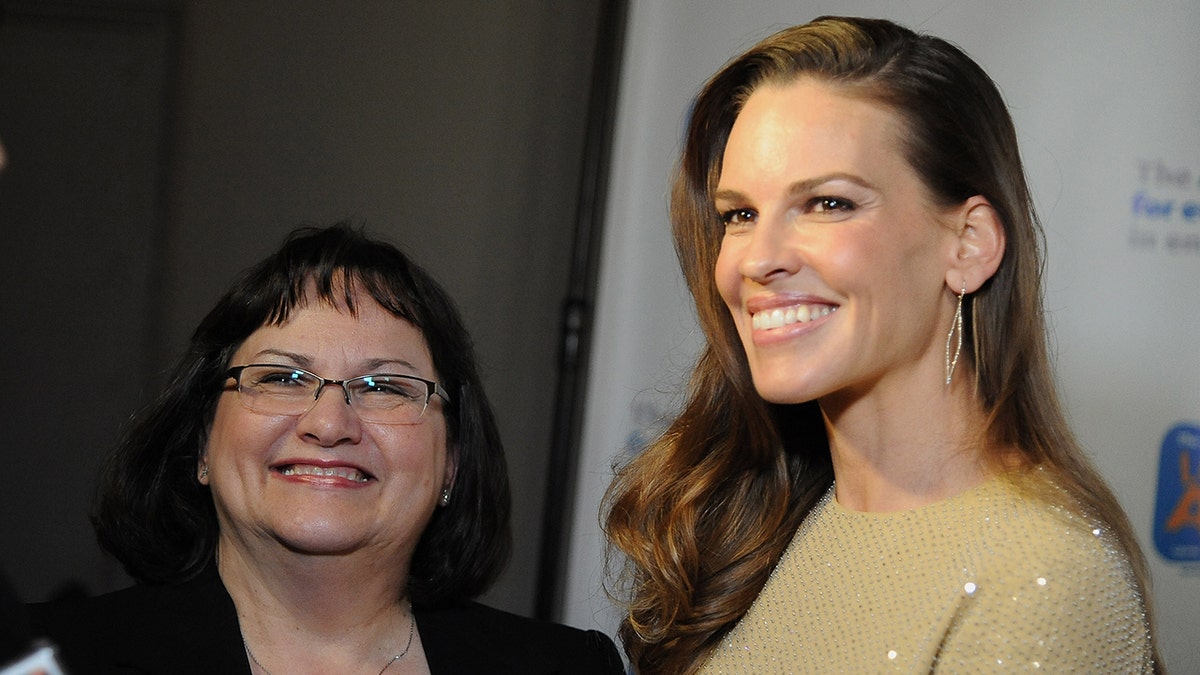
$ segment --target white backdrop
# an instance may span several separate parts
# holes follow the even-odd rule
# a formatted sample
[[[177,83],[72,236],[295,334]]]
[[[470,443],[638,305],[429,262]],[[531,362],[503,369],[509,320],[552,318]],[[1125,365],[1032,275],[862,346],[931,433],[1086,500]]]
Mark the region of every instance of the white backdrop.
[[[1075,429],[1117,492],[1134,523],[1152,565],[1160,638],[1168,666],[1176,673],[1200,673],[1200,381],[1200,123],[1200,3],[1193,1],[1128,3],[1069,1],[1003,3],[986,0],[785,2],[781,0],[632,0],[617,121],[578,494],[570,551],[565,621],[613,632],[617,615],[602,591],[604,548],[597,512],[615,460],[635,450],[675,406],[699,341],[691,305],[677,268],[666,217],[668,179],[688,105],[703,81],[727,60],[774,30],[824,14],[878,15],[951,40],[971,54],[997,81],[1014,115],[1027,168],[1048,239],[1047,304],[1061,385]]]

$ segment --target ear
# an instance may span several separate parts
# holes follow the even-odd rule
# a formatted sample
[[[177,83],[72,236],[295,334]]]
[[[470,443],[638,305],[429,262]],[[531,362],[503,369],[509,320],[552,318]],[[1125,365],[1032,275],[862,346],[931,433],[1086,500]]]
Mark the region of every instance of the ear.
[[[965,201],[954,213],[953,227],[956,233],[952,259],[946,273],[945,282],[956,295],[964,289],[968,294],[976,291],[995,274],[1003,258],[1006,244],[1006,233],[997,213],[988,200],[979,194]]]

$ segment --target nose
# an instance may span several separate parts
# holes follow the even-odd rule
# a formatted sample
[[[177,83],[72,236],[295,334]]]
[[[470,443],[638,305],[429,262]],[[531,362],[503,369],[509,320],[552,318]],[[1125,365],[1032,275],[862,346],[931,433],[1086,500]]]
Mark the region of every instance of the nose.
[[[794,239],[796,235],[793,225],[781,217],[764,217],[760,213],[760,218],[751,231],[745,233],[738,268],[743,277],[764,285],[775,279],[793,275],[799,271],[802,265],[802,257]]]
[[[296,430],[299,435],[324,447],[357,443],[361,438],[362,423],[357,414],[350,404],[349,394],[343,383],[327,382],[318,392],[314,403],[310,409],[298,418]],[[321,396],[328,389],[341,390],[332,396]]]

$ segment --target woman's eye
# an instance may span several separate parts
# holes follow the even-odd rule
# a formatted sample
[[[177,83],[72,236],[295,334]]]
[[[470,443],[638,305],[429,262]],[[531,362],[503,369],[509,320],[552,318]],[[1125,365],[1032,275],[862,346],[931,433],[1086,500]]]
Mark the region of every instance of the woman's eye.
[[[424,392],[417,383],[411,380],[399,378],[390,378],[386,376],[371,376],[359,382],[356,388],[356,396],[370,396],[393,399],[416,400],[424,398]]]
[[[742,208],[737,209],[733,209],[722,212],[721,218],[726,227],[733,227],[747,225],[754,221],[756,214],[753,210]]]
[[[844,198],[831,196],[814,197],[809,203],[809,207],[811,211],[819,213],[847,212],[856,209],[856,203]]]
[[[295,371],[286,370],[284,371],[270,371],[255,373],[253,380],[253,384],[261,386],[281,387],[300,386],[305,385],[306,378],[302,374]]]

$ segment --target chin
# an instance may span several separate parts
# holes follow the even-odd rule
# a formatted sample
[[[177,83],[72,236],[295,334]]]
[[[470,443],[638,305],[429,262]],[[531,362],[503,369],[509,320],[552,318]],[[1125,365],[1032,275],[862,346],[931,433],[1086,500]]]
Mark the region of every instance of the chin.
[[[755,387],[761,399],[771,404],[785,405],[802,404],[806,401],[810,401],[817,397],[800,392],[791,387],[786,387],[758,386],[755,383]]]
[[[353,550],[363,544],[365,536],[360,529],[349,523],[318,518],[310,520],[297,519],[277,529],[274,535],[277,540],[290,550],[313,554],[337,554]]]
[[[807,388],[799,387],[794,380],[786,381],[781,381],[777,378],[770,378],[765,381],[755,377],[755,388],[760,397],[769,403],[784,405],[802,403],[817,398]]]
[[[282,545],[290,551],[310,555],[340,555],[362,548],[363,543],[360,539],[343,537],[286,536],[277,536]]]

